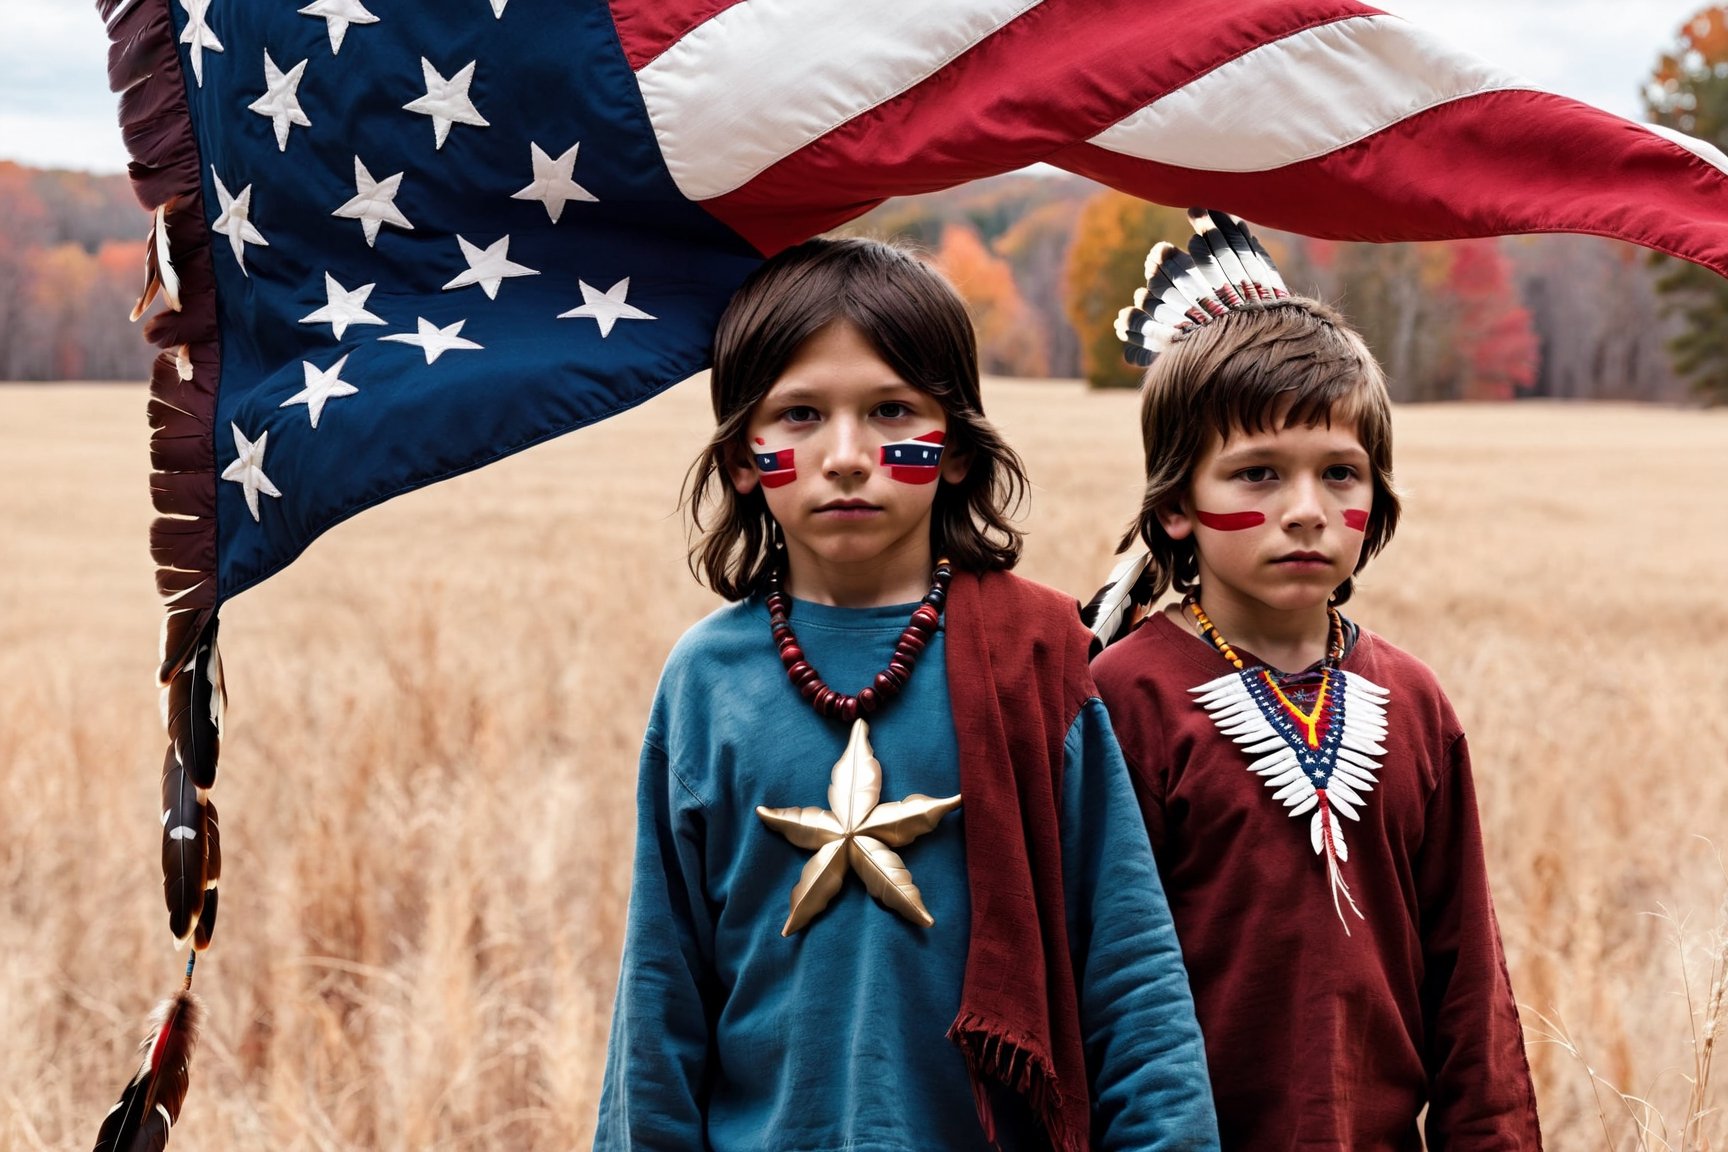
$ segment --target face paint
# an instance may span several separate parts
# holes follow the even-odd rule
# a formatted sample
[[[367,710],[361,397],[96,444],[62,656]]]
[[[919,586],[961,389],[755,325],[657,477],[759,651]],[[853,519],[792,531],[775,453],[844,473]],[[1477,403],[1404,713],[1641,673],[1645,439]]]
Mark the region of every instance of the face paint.
[[[1250,511],[1220,514],[1201,511],[1196,511],[1196,517],[1202,525],[1217,531],[1238,531],[1260,526],[1265,522],[1264,514],[1257,511]]]
[[[1357,531],[1365,531],[1368,523],[1369,511],[1360,509],[1347,509],[1342,512],[1342,518],[1345,525],[1350,528]]]
[[[880,449],[880,464],[887,469],[890,478],[904,483],[921,485],[934,482],[938,477],[945,436],[943,431],[936,431],[911,439],[885,444]]]
[[[796,481],[796,473],[794,461],[794,449],[789,448],[770,452],[756,451],[752,453],[755,466],[759,473],[762,485],[766,488],[776,488]],[[757,436],[754,443],[759,447],[765,445],[766,441]]]

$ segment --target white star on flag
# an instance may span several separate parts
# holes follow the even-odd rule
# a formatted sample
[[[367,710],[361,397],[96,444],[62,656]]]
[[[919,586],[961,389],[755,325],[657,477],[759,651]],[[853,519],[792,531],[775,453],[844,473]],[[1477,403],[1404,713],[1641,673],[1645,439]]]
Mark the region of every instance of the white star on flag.
[[[410,231],[414,226],[396,206],[393,200],[399,191],[404,173],[398,173],[379,181],[375,180],[356,154],[354,161],[357,194],[331,213],[335,216],[361,220],[368,245],[375,246],[381,223],[389,223]]]
[[[249,275],[244,264],[244,244],[251,243],[268,248],[268,241],[249,220],[251,185],[247,185],[237,196],[231,195],[212,166],[212,174],[216,187],[221,211],[211,230],[228,236],[235,256],[243,274]]]
[[[501,19],[506,6],[509,0],[491,0],[491,2],[495,17]]]
[[[248,507],[255,521],[260,521],[258,492],[280,499],[282,494],[262,470],[268,434],[267,430],[261,433],[256,442],[249,441],[236,424],[230,424],[238,457],[224,469],[221,479],[241,483]]]
[[[283,408],[302,402],[307,406],[312,428],[316,429],[325,402],[332,398],[357,394],[358,390],[355,386],[341,379],[340,374],[349,355],[345,355],[328,369],[321,370],[311,363],[303,360],[304,380],[303,390],[279,404]]]
[[[458,123],[489,128],[489,122],[480,115],[468,95],[477,61],[471,61],[452,77],[446,80],[424,56],[421,62],[427,94],[403,106],[405,110],[425,114],[432,118],[435,131],[435,148],[441,149],[453,124]]]
[[[206,21],[212,0],[180,0],[182,8],[188,13],[187,23],[179,38],[180,42],[189,45],[188,50],[198,88],[202,86],[202,54],[205,49],[219,53],[225,50]]]
[[[301,319],[299,323],[331,323],[335,339],[341,339],[350,324],[386,324],[385,320],[363,307],[376,284],[365,284],[352,291],[345,290],[327,271],[324,276],[328,303]]]
[[[657,317],[625,302],[630,278],[626,276],[603,294],[579,279],[579,285],[585,304],[559,314],[559,318],[575,318],[584,317],[596,319],[602,339],[607,337],[618,319],[638,319],[653,320]]]
[[[481,344],[462,338],[459,334],[466,320],[459,320],[444,328],[440,328],[424,318],[417,318],[419,331],[415,334],[398,333],[379,337],[383,341],[398,342],[421,347],[425,355],[427,364],[431,365],[446,351],[456,349],[483,349]]]
[[[495,300],[502,278],[539,275],[539,271],[508,260],[507,256],[510,238],[506,235],[483,250],[458,234],[457,238],[469,268],[444,285],[445,290],[476,284],[482,287],[489,299]]]
[[[314,2],[298,10],[300,14],[325,19],[327,26],[327,32],[333,55],[339,54],[349,24],[366,24],[377,23],[379,18],[367,10],[360,0],[314,0]]]
[[[564,204],[570,200],[596,202],[598,198],[573,181],[573,169],[579,147],[579,141],[554,160],[536,144],[531,142],[531,161],[535,178],[530,185],[512,194],[513,199],[542,201],[552,222],[558,222]]]
[[[264,95],[250,104],[247,108],[271,119],[280,151],[285,152],[291,125],[310,127],[311,123],[299,103],[297,89],[307,64],[304,59],[284,75],[266,50],[264,57],[266,88]]]

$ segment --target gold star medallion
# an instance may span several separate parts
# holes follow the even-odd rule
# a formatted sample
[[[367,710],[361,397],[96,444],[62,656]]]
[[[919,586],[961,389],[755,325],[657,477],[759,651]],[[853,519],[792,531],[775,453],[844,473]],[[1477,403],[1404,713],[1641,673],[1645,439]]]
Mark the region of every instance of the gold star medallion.
[[[839,892],[849,867],[858,873],[871,895],[892,910],[924,928],[935,924],[907,867],[893,849],[903,847],[934,828],[943,816],[961,805],[960,795],[938,798],[915,793],[900,801],[880,802],[883,769],[872,753],[866,721],[855,719],[846,748],[833,767],[828,794],[829,810],[816,807],[755,808],[760,820],[798,847],[815,850],[791,893],[789,916],[781,932],[784,938],[804,928]]]

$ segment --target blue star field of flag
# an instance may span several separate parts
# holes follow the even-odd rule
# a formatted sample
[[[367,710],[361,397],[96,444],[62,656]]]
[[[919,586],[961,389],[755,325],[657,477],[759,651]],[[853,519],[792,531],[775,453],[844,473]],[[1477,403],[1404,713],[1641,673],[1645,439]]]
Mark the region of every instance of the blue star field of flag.
[[[225,599],[288,564],[316,535],[358,510],[623,410],[705,366],[713,326],[730,292],[759,261],[757,252],[675,189],[604,3],[561,0],[418,0],[413,6],[361,0],[316,0],[303,6],[259,0],[177,0],[174,17],[201,166],[216,276],[221,359],[215,430],[219,596]]]

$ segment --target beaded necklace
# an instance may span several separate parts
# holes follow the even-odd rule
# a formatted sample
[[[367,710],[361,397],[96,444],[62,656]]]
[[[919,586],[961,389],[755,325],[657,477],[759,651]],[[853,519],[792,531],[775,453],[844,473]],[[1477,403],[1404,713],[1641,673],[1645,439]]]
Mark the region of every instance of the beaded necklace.
[[[952,571],[949,561],[942,557],[934,568],[931,589],[923,598],[899,638],[886,668],[875,676],[873,682],[854,695],[843,694],[828,686],[805,657],[789,622],[790,600],[782,590],[778,569],[770,574],[766,600],[773,637],[789,680],[820,716],[851,722],[874,713],[903,690],[918,659],[938,625]]]
[[[961,805],[960,795],[938,798],[916,793],[898,801],[881,803],[882,769],[870,746],[866,718],[902,693],[919,658],[939,624],[952,570],[945,557],[934,568],[932,585],[900,635],[885,669],[853,696],[829,687],[806,658],[789,621],[791,602],[783,590],[778,572],[771,573],[766,599],[772,635],[790,683],[819,716],[843,721],[851,726],[846,749],[831,770],[827,810],[809,806],[755,808],[764,824],[800,847],[814,850],[790,896],[790,912],[780,935],[789,936],[809,924],[840,891],[847,870],[857,871],[871,894],[896,913],[926,928],[935,924],[902,858],[894,851],[935,828],[943,815]]]
[[[1349,935],[1344,906],[1363,919],[1339,868],[1349,858],[1338,816],[1358,822],[1385,752],[1387,690],[1362,677],[1344,672],[1339,666],[1343,656],[1344,633],[1341,615],[1329,606],[1329,636],[1314,700],[1303,708],[1285,690],[1286,679],[1265,665],[1246,666],[1190,593],[1183,602],[1201,633],[1237,670],[1190,690],[1222,732],[1249,756],[1249,770],[1261,776],[1293,818],[1309,814],[1310,842],[1315,853],[1325,859],[1335,910]]]

